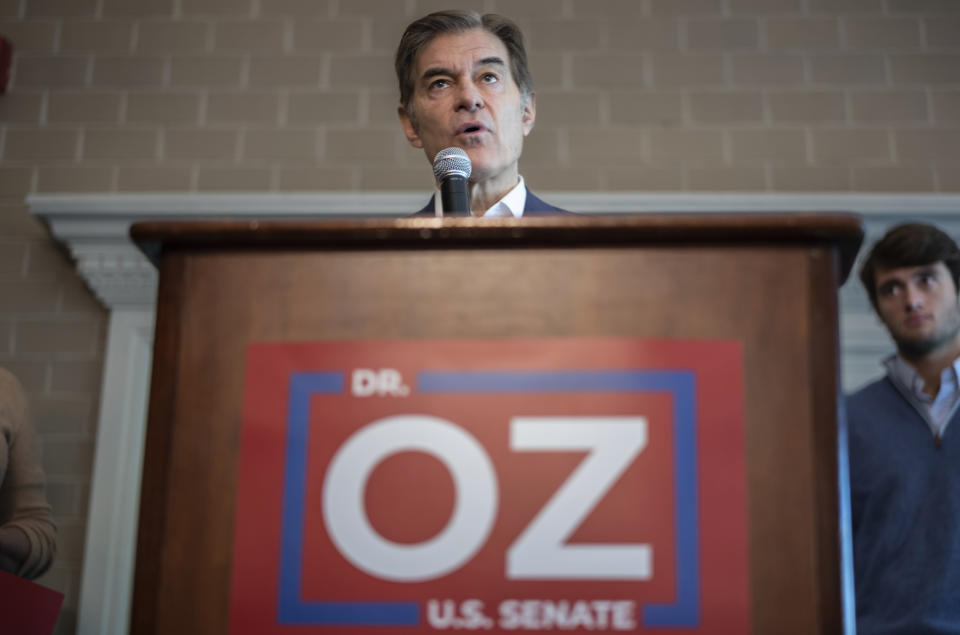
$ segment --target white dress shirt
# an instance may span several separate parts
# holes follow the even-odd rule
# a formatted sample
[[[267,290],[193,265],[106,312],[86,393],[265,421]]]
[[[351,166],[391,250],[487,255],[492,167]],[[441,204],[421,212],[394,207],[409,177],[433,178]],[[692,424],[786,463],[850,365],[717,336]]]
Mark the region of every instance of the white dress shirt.
[[[484,217],[508,217],[521,218],[525,207],[526,199],[527,194],[523,177],[520,175],[518,184],[508,192],[482,215]],[[435,210],[435,214],[438,218],[443,216],[442,198],[440,190],[437,189],[434,196]]]
[[[942,436],[960,399],[960,358],[941,372],[939,391],[934,398],[924,392],[925,382],[913,366],[898,355],[892,355],[884,361],[888,374],[926,419],[934,435],[938,438]]]

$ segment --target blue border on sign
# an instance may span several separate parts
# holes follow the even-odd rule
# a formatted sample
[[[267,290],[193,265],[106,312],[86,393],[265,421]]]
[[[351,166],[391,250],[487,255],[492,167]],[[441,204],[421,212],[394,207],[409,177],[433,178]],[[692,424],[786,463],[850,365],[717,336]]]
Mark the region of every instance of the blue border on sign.
[[[304,517],[309,431],[310,398],[314,394],[339,394],[344,392],[344,372],[318,372],[314,373],[293,373],[290,377],[285,470],[283,492],[283,516],[278,607],[278,623],[291,625],[325,624],[330,625],[419,625],[419,606],[415,603],[377,603],[305,602],[301,600],[300,585],[302,578]]]
[[[643,624],[648,627],[696,627],[700,620],[700,601],[696,427],[695,376],[692,371],[603,370],[599,371],[469,371],[465,372],[423,371],[418,374],[418,391],[422,393],[611,392],[668,392],[674,397],[675,447],[676,602],[670,604],[648,604],[643,606]],[[314,373],[293,373],[290,378],[285,477],[283,491],[283,517],[278,607],[278,622],[291,625],[418,625],[420,621],[418,603],[322,602],[305,602],[301,600],[304,513],[309,429],[310,398],[314,393],[337,394],[344,392],[344,372],[318,372]]]
[[[699,529],[697,471],[696,397],[695,375],[693,371],[662,370],[600,370],[594,371],[506,372],[421,372],[418,376],[418,390],[423,393],[569,392],[669,392],[673,397],[675,430],[674,465],[675,478],[676,600],[671,604],[646,604],[643,608],[643,624],[647,627],[697,627],[700,622]]]

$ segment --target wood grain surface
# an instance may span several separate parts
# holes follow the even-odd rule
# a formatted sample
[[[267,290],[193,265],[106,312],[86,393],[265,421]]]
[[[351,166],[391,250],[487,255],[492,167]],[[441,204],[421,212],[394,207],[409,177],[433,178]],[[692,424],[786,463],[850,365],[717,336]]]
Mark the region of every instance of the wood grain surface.
[[[527,240],[466,250],[457,246],[462,237],[428,248],[383,238],[377,249],[361,239],[340,249],[334,241],[319,247],[275,241],[201,240],[179,228],[152,226],[137,229],[141,240],[163,240],[155,358],[144,473],[132,632],[138,635],[167,633],[217,635],[226,634],[240,425],[247,344],[252,342],[369,339],[582,337],[587,336],[739,340],[743,347],[752,619],[754,633],[803,634],[842,632],[836,478],[837,372],[837,282],[844,272],[839,248],[829,240],[852,240],[858,229],[847,224],[814,237],[778,245],[748,237],[633,245],[627,239],[572,246],[525,229]]]

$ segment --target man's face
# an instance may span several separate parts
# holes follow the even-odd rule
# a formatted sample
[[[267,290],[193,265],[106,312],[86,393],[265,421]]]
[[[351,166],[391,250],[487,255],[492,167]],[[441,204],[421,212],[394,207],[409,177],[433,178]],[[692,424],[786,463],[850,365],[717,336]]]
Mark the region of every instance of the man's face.
[[[875,274],[877,307],[878,313],[903,355],[910,359],[918,359],[943,349],[955,342],[960,331],[960,307],[958,303],[958,293],[949,271],[942,260],[930,265],[877,270]]]
[[[468,31],[439,35],[421,50],[414,63],[414,87],[411,103],[412,119],[401,105],[398,111],[405,134],[414,147],[423,148],[430,163],[441,149],[453,146],[464,148],[471,160],[473,172],[470,180],[474,183],[501,182],[511,187],[517,182],[517,163],[522,152],[523,138],[532,130],[535,117],[535,105],[533,93],[524,99],[510,71],[510,59],[505,45],[494,35],[482,29],[473,29]]]

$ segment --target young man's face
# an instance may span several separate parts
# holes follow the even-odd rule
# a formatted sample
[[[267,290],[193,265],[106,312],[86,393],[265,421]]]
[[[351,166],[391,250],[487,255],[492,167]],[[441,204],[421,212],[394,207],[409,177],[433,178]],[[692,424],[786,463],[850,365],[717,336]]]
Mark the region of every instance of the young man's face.
[[[423,48],[417,56],[413,73],[414,85],[411,107],[413,118],[401,107],[397,110],[405,133],[412,146],[423,148],[431,164],[438,151],[456,145],[466,151],[472,162],[471,182],[499,182],[511,188],[517,182],[517,164],[522,151],[523,139],[533,128],[535,113],[534,95],[524,99],[511,73],[509,53],[498,37],[480,28],[462,32],[439,35]]]
[[[903,355],[909,359],[918,359],[943,349],[956,341],[960,328],[960,307],[958,303],[958,293],[949,271],[942,260],[930,265],[877,270],[875,274],[877,307],[878,313]]]

